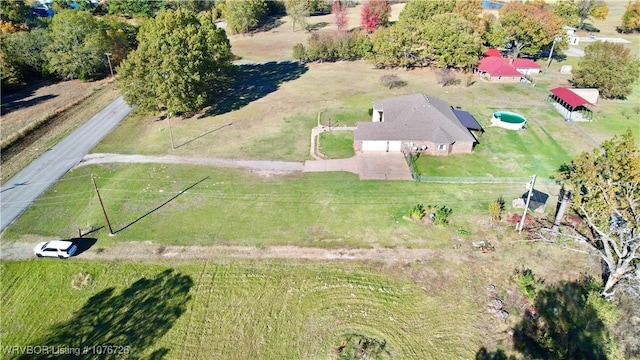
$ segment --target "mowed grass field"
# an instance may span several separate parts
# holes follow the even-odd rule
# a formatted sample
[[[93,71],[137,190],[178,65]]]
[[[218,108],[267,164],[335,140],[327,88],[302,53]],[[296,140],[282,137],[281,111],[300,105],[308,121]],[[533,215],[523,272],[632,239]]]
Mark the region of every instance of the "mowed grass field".
[[[299,173],[286,176],[262,177],[244,170],[206,167],[153,164],[113,164],[77,168],[50,189],[29,208],[4,234],[4,241],[13,241],[30,234],[49,238],[76,237],[80,228],[84,232],[104,227],[88,236],[99,238],[99,246],[128,241],[153,241],[170,244],[225,245],[248,245],[252,246],[291,245],[329,248],[346,247],[351,248],[364,247],[439,248],[451,246],[459,228],[479,236],[489,236],[487,205],[502,195],[510,204],[510,199],[520,197],[525,191],[524,184],[430,184],[407,181],[360,181],[356,175],[347,173]],[[449,227],[423,226],[403,219],[418,202],[427,205],[446,205],[454,210]],[[97,196],[92,186],[90,175],[94,175],[115,235],[109,236]],[[548,210],[553,210],[558,189],[541,185],[536,188],[550,195]]]
[[[130,356],[136,358],[154,358],[160,354],[169,359],[326,359],[331,358],[344,335],[357,334],[387,342],[385,349],[394,358],[420,359],[435,358],[460,359],[471,358],[480,347],[481,335],[479,330],[482,311],[470,289],[461,289],[469,274],[464,270],[451,270],[458,278],[451,282],[463,291],[459,297],[447,292],[428,293],[421,289],[407,276],[395,276],[381,273],[373,266],[354,264],[237,263],[199,262],[171,267],[148,264],[86,262],[25,261],[2,263],[2,345],[39,345],[79,347],[104,344],[129,346]],[[90,280],[74,288],[73,279],[80,274],[90,274]]]
[[[537,245],[501,244],[498,253],[489,254],[461,251],[434,252],[433,256],[418,262],[383,263],[346,261],[212,260],[207,261],[165,260],[125,262],[37,260],[1,262],[0,267],[3,280],[0,284],[0,318],[2,325],[0,340],[3,346],[45,345],[53,347],[79,347],[99,345],[129,346],[129,358],[196,359],[334,359],[336,349],[345,335],[359,335],[386,343],[384,359],[470,359],[483,346],[494,347],[501,342],[507,329],[520,320],[521,312],[517,288],[508,280],[514,269],[527,259],[532,261],[531,268],[550,282],[577,277],[585,268],[583,257],[556,253],[546,254]],[[506,323],[486,311],[488,284],[496,284],[511,315]],[[555,272],[543,270],[553,263]],[[519,255],[505,257],[510,252]]]

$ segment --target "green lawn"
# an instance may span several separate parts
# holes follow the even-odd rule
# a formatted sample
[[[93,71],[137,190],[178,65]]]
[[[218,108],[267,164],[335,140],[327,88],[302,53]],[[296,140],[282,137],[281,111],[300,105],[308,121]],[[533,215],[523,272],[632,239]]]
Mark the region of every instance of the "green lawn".
[[[100,238],[101,246],[119,242],[151,240],[171,244],[226,244],[262,246],[287,244],[317,247],[423,247],[436,248],[449,246],[450,235],[460,227],[472,232],[480,226],[470,216],[485,217],[488,203],[502,195],[507,199],[522,196],[524,184],[477,184],[427,184],[408,181],[359,181],[356,175],[348,173],[302,173],[281,177],[261,177],[241,170],[205,167],[150,164],[114,164],[101,166],[88,166],[75,169],[37,200],[4,234],[5,241],[17,240],[25,233],[50,237],[76,237],[79,227],[85,231],[105,225],[99,202],[91,184],[90,174],[95,174],[97,183],[116,236],[109,237],[105,228],[91,235]],[[417,203],[449,206],[453,209],[452,224],[447,228],[420,226],[402,219]],[[539,189],[554,195],[556,189]]]
[[[347,158],[356,155],[353,146],[354,136],[352,131],[331,131],[329,132],[324,132],[319,134],[319,151],[328,158],[333,159]]]
[[[483,339],[478,327],[484,304],[469,285],[472,275],[466,266],[448,270],[447,283],[459,292],[423,291],[407,274],[420,272],[422,265],[408,267],[404,274],[382,271],[376,266],[362,264],[272,262],[197,262],[166,265],[102,262],[32,260],[0,263],[2,273],[0,318],[2,322],[0,341],[4,346],[42,345],[73,348],[105,344],[120,346],[135,358],[207,359],[325,359],[333,356],[345,335],[355,334],[385,342],[383,358],[412,359],[444,358],[449,359],[467,359],[473,357]],[[430,266],[445,269],[445,263],[437,261]],[[90,352],[88,358],[104,358]],[[81,275],[84,282],[73,281]]]
[[[523,131],[509,130],[497,127],[487,127],[485,133],[480,136],[479,143],[472,154],[462,154],[444,157],[432,156],[421,156],[416,162],[416,170],[424,176],[447,177],[521,177],[536,174],[541,177],[546,178],[555,175],[560,165],[571,160],[571,156],[562,144],[548,131],[544,127],[539,118],[527,123],[527,130]],[[529,112],[525,109],[514,109],[529,118]]]

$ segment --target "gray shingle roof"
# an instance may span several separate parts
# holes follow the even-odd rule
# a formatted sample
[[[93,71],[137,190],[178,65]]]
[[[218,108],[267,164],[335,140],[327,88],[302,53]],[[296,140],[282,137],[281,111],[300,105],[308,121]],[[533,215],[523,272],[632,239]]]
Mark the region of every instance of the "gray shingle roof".
[[[475,138],[456,116],[449,104],[443,100],[421,94],[414,94],[374,101],[374,111],[383,111],[383,122],[358,122],[354,136],[355,140],[384,140],[407,141],[429,141],[435,143],[454,143],[460,141],[475,141]]]

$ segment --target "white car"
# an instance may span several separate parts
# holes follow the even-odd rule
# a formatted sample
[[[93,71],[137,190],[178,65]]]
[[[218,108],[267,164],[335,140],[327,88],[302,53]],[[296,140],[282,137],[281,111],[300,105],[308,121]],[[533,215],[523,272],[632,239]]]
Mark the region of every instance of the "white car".
[[[57,257],[63,259],[71,257],[77,250],[77,246],[70,241],[58,240],[40,243],[34,248],[34,252],[37,257]]]

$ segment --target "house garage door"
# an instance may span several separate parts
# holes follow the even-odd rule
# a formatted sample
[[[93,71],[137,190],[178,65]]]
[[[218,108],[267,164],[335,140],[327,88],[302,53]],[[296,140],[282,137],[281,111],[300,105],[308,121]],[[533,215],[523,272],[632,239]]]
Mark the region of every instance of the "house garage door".
[[[362,150],[363,152],[374,151],[387,151],[387,147],[388,141],[363,141],[362,146]]]
[[[401,150],[401,141],[389,141],[389,143],[388,150],[391,152],[400,152]]]
[[[362,152],[375,151],[384,151],[397,152],[401,151],[401,141],[363,141],[362,146]]]

